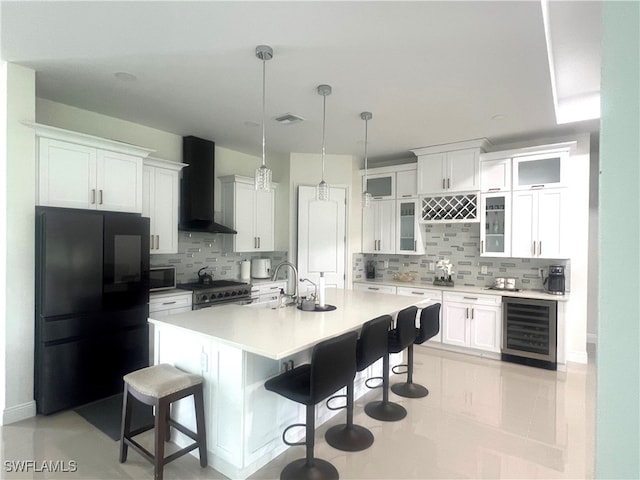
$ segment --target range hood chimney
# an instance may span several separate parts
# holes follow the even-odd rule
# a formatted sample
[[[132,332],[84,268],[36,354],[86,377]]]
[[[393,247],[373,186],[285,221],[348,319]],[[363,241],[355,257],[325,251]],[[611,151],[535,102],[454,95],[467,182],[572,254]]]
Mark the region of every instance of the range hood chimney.
[[[181,200],[179,230],[200,232],[234,234],[238,232],[228,227],[214,222],[214,207],[215,163],[214,156],[215,146],[214,142],[191,136],[183,137],[183,162],[189,165],[182,170],[182,177],[180,195]]]

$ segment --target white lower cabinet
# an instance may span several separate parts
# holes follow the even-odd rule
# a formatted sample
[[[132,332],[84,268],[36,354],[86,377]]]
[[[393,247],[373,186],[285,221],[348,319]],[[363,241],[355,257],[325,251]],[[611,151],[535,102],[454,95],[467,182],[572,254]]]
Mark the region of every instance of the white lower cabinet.
[[[396,287],[396,293],[399,295],[418,297],[426,301],[427,300],[442,302],[442,292],[438,290],[427,289],[415,287]],[[426,344],[438,344],[441,342],[442,328],[442,310],[441,308],[440,317],[440,326],[438,334],[427,341]]]
[[[182,293],[174,293],[172,290],[171,293],[151,293],[149,301],[149,314],[151,318],[161,317],[173,314],[186,312],[192,310],[192,294],[189,290]]]
[[[476,295],[445,292],[443,296],[442,327],[442,343],[452,345],[499,353],[501,348],[501,297],[492,295]]]
[[[381,293],[396,294],[396,287],[389,285],[374,285],[363,283],[357,283],[357,282],[353,284],[353,290],[367,291],[375,293]]]
[[[263,303],[276,300],[279,298],[281,289],[286,291],[287,283],[286,281],[277,281],[275,282],[270,282],[254,284],[252,286],[251,295],[252,303]]]

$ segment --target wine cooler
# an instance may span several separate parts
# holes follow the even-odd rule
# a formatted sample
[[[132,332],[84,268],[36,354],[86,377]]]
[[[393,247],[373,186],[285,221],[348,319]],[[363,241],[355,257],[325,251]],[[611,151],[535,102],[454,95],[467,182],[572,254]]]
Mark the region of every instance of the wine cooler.
[[[502,360],[553,370],[557,370],[557,360],[556,356],[557,350],[557,302],[553,301],[543,300],[503,297],[503,327]]]

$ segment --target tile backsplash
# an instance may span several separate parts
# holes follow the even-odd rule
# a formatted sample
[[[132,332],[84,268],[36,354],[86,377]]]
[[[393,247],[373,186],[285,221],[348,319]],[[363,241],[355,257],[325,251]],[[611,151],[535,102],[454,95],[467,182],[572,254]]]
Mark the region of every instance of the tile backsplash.
[[[426,224],[420,225],[425,247],[425,255],[353,254],[353,280],[366,280],[365,266],[368,260],[376,261],[376,280],[391,281],[395,273],[412,272],[416,273],[416,280],[431,285],[436,275],[435,263],[442,259],[449,259],[454,267],[452,278],[457,285],[482,287],[492,285],[495,277],[503,277],[516,278],[516,288],[533,289],[543,289],[542,279],[539,272],[542,268],[546,277],[549,265],[563,265],[566,269],[566,290],[570,291],[569,278],[570,260],[480,257],[480,223],[454,223],[450,224]],[[486,267],[487,274],[482,274],[482,267]]]
[[[151,254],[150,259],[151,265],[171,265],[176,267],[177,283],[184,283],[197,281],[197,271],[203,267],[210,267],[205,271],[212,275],[214,279],[237,279],[240,275],[240,262],[254,258],[271,258],[273,266],[287,259],[287,252],[242,253],[228,252],[223,252],[221,235],[208,233],[179,231],[178,254]]]

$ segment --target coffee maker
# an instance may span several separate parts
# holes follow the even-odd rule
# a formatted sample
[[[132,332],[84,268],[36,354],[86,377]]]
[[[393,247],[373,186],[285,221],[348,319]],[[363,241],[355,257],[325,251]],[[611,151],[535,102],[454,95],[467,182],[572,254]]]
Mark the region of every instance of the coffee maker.
[[[366,278],[369,279],[375,279],[376,275],[375,270],[375,261],[371,260],[370,260],[366,262]]]
[[[548,277],[544,281],[547,285],[547,289],[548,293],[558,295],[565,295],[565,267],[560,265],[550,265],[548,271]]]

